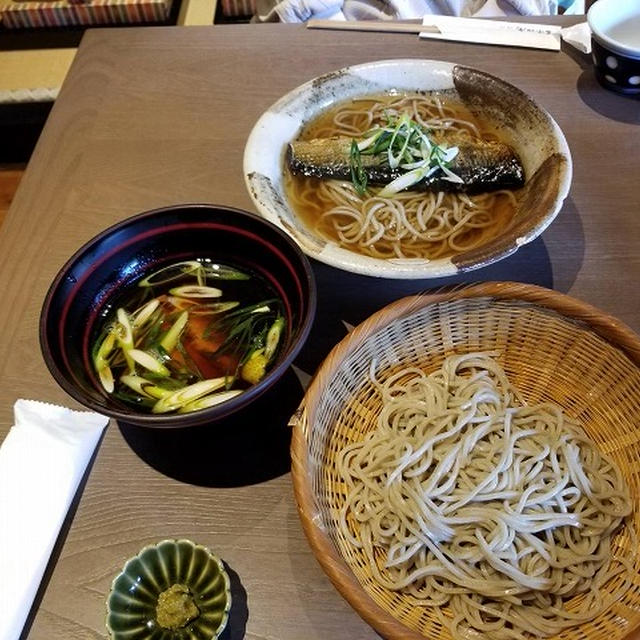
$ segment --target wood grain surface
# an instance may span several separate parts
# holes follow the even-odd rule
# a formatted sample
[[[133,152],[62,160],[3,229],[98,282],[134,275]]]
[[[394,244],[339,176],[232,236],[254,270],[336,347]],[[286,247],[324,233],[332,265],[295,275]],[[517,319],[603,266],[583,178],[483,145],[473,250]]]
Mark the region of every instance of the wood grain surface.
[[[12,202],[25,169],[24,165],[20,164],[11,164],[7,165],[0,165],[0,226],[4,220]]]
[[[221,27],[119,29],[87,31],[0,232],[0,325],[3,329],[0,341],[0,439],[12,425],[12,404],[21,396],[76,406],[48,374],[38,347],[38,319],[43,298],[56,272],[79,246],[110,224],[141,211],[175,203],[208,202],[253,209],[241,175],[244,143],[258,116],[281,95],[313,77],[344,66],[384,58],[425,58],[452,61],[480,68],[520,87],[550,112],[564,131],[573,155],[574,175],[570,195],[556,220],[539,239],[498,264],[464,276],[439,281],[383,282],[343,273],[316,263],[319,305],[313,332],[293,371],[252,411],[210,427],[159,433],[111,423],[59,541],[24,637],[36,640],[84,640],[106,638],[104,602],[112,580],[127,559],[145,545],[168,537],[186,537],[209,546],[228,563],[235,599],[226,640],[374,639],[378,637],[335,591],[310,552],[297,515],[289,474],[287,418],[301,400],[303,381],[347,330],[385,303],[432,286],[459,281],[514,280],[542,285],[576,296],[640,330],[640,253],[637,247],[640,236],[640,102],[607,92],[596,84],[588,58],[572,51],[550,52],[418,40],[414,35],[309,31],[299,25],[237,25]]]

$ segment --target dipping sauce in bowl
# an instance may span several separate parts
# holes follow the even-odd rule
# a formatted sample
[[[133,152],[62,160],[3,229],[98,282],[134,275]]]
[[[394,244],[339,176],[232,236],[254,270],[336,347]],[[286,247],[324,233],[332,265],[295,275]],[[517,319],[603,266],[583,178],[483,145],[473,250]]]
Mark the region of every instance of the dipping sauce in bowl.
[[[134,216],[108,228],[80,248],[59,271],[45,299],[41,313],[40,339],[44,360],[55,379],[66,392],[92,410],[124,422],[150,427],[179,427],[212,423],[251,403],[283,375],[307,337],[315,311],[315,283],[308,259],[284,232],[256,215],[227,207],[193,204],[162,208]]]

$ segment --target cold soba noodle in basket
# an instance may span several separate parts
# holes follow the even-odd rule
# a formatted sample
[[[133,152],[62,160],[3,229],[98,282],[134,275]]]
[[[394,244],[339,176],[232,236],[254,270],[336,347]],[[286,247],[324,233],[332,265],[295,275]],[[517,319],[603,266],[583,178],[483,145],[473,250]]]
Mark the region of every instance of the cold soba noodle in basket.
[[[515,151],[486,131],[466,107],[448,91],[419,94],[395,94],[364,97],[337,105],[306,125],[298,139],[288,146],[285,189],[291,204],[308,226],[343,247],[377,258],[433,258],[445,257],[478,247],[501,233],[509,224],[515,212],[516,202],[513,190],[524,184],[524,172]]]
[[[337,472],[346,485],[339,527],[341,544],[360,549],[378,586],[411,594],[416,605],[435,606],[437,614],[456,639],[485,638],[497,639],[545,637],[594,618],[626,589],[632,574],[633,559],[614,556],[611,538],[631,511],[631,496],[615,463],[599,452],[579,425],[551,402],[527,407],[491,354],[481,353],[450,357],[430,375],[417,368],[405,368],[377,383],[372,365],[371,375],[383,400],[377,424],[362,441],[347,445],[337,458]],[[605,592],[602,585],[616,575],[617,587]]]

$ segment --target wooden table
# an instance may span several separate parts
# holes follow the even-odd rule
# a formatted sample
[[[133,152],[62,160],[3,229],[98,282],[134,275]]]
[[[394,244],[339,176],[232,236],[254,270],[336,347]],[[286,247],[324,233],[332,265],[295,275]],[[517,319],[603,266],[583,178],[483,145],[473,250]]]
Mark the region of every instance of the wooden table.
[[[76,406],[57,386],[45,368],[38,346],[38,318],[45,291],[58,269],[79,246],[107,226],[137,212],[173,203],[212,202],[252,209],[242,176],[242,155],[246,137],[262,111],[284,93],[316,75],[348,65],[383,58],[419,57],[453,61],[481,68],[519,86],[549,111],[564,131],[574,157],[574,186],[560,214],[542,237],[504,261],[455,280],[513,279],[552,287],[592,303],[639,330],[640,234],[640,102],[606,92],[596,84],[587,57],[568,51],[560,53],[425,41],[409,35],[309,31],[299,25],[247,25],[237,26],[90,31],[86,34],[0,233],[0,322],[1,438],[12,424],[12,405],[19,396]],[[334,590],[310,551],[299,524],[289,476],[287,418],[302,397],[302,383],[347,329],[390,300],[448,281],[381,282],[315,264],[320,303],[312,335],[296,363],[299,376],[292,372],[257,411],[214,428],[157,433],[111,423],[57,548],[24,638],[57,640],[105,638],[104,603],[111,581],[126,560],[144,545],[168,537],[186,537],[210,546],[229,564],[235,601],[226,638],[297,640],[330,639],[366,640],[378,637]]]

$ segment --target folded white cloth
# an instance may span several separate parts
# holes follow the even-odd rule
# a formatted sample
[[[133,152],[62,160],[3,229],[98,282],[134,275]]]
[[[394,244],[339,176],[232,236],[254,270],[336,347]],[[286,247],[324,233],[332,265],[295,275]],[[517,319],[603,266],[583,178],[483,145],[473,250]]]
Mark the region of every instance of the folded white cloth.
[[[73,411],[67,408],[30,400],[18,400],[14,406],[14,424],[0,447],[0,640],[17,640],[21,634],[54,545],[70,505],[108,419],[95,413]]]
[[[591,31],[587,22],[582,22],[566,28],[563,28],[561,34],[563,40],[574,47],[582,53],[591,54]]]

